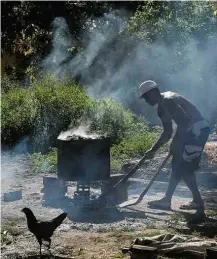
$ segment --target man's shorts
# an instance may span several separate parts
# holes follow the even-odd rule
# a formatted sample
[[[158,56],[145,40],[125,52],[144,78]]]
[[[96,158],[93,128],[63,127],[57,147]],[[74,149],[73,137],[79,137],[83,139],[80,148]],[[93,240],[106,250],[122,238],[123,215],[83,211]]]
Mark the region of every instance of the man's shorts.
[[[199,166],[201,158],[202,153],[205,145],[208,139],[210,133],[210,129],[208,125],[207,127],[202,128],[198,131],[195,133],[192,129],[181,132],[183,133],[177,132],[178,133],[175,137],[178,145],[176,145],[177,147],[173,152],[172,167],[173,171],[178,173],[193,172],[199,169]]]

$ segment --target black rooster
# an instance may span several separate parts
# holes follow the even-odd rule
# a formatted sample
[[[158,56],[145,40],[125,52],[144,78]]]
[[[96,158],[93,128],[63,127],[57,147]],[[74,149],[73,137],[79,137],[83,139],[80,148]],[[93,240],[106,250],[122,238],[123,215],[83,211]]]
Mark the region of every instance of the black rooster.
[[[41,254],[42,239],[49,242],[48,247],[48,249],[50,249],[51,243],[51,237],[56,228],[61,225],[61,224],[66,217],[67,215],[67,213],[63,213],[58,216],[50,221],[45,222],[39,221],[37,220],[32,211],[28,208],[23,208],[22,211],[23,212],[25,213],[27,220],[28,229],[34,234],[38,241],[40,245],[40,256]]]

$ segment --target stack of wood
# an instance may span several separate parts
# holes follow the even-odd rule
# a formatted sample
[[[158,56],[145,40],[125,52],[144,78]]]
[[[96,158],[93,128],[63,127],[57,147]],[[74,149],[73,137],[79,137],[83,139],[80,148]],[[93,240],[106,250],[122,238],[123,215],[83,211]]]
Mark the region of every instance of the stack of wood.
[[[129,250],[126,248],[122,249],[122,253],[127,254],[125,253],[129,253],[132,256],[129,258],[134,259],[157,259],[158,254],[157,252],[157,248],[147,246],[137,245],[132,245]]]
[[[217,242],[212,240],[206,240],[201,238],[195,237],[188,235],[181,235],[163,234],[158,236],[143,238],[145,239],[136,239],[132,245],[128,248],[125,248],[121,251],[125,254],[128,253],[131,255],[131,259],[149,258],[151,259],[156,258],[156,255],[159,254],[168,258],[183,258],[202,259],[207,258],[205,259],[217,258]]]

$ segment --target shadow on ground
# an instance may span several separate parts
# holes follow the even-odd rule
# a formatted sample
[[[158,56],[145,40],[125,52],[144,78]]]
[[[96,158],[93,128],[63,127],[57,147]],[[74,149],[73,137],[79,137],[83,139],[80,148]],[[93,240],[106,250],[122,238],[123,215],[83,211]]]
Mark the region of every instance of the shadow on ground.
[[[68,219],[74,222],[85,223],[101,224],[104,223],[112,223],[123,220],[127,217],[134,218],[134,219],[138,218],[143,219],[147,217],[143,211],[120,211],[115,205],[113,206],[108,207],[104,206],[100,207],[89,207],[91,206],[83,207],[73,206],[72,204],[65,201],[60,203],[61,205],[57,207],[56,204],[43,204],[43,206],[47,207],[47,206],[56,208],[60,208],[65,212],[68,214]]]
[[[75,210],[67,211],[69,219],[75,222],[88,223],[100,224],[103,223],[111,223],[123,220],[127,217],[129,218],[140,219],[145,219],[146,217],[145,213],[141,211],[120,211],[116,208],[100,208],[102,209],[92,211],[88,210]]]
[[[217,234],[217,219],[211,217],[207,217],[201,218],[196,213],[192,215],[190,215],[186,213],[182,213],[187,222],[187,227],[189,228],[190,232],[196,231],[197,232],[201,234],[199,235],[205,236],[210,238],[214,238]]]

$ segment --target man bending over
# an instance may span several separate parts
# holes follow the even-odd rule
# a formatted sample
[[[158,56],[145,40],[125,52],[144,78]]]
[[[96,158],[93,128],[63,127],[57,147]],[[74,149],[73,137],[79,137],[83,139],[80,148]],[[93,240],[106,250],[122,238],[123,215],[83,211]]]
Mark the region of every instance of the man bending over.
[[[195,171],[198,170],[202,152],[210,132],[210,127],[196,107],[181,95],[173,92],[168,92],[160,93],[158,86],[154,81],[149,80],[142,83],[139,88],[140,98],[143,98],[150,106],[158,105],[158,115],[162,121],[163,131],[159,139],[156,143],[146,154],[149,159],[153,158],[156,151],[163,145],[170,140],[173,132],[172,125],[173,120],[177,126],[177,130],[170,147],[170,151],[173,157],[172,160],[172,172],[170,178],[168,187],[164,197],[160,200],[152,201],[148,203],[151,206],[163,209],[170,209],[171,205],[171,199],[178,184],[182,178],[192,193],[193,199],[188,205],[181,206],[182,209],[195,209],[204,212],[204,204],[199,191],[198,188],[195,175]]]

